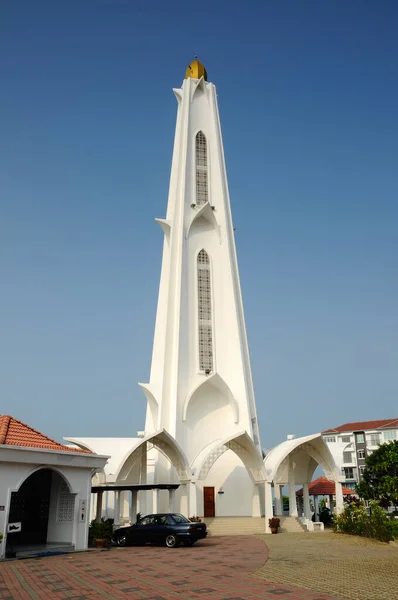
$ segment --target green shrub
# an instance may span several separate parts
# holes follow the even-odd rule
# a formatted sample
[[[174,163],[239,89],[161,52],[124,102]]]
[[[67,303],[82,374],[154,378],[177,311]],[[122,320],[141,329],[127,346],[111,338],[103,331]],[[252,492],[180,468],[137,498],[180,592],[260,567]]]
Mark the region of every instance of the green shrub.
[[[388,519],[386,512],[380,506],[377,501],[370,501],[370,510],[369,515],[363,503],[351,503],[346,505],[342,513],[334,516],[333,521],[333,527],[334,531],[348,534],[361,536],[381,540],[379,541],[387,542],[393,538],[392,527],[392,521]]]
[[[113,532],[113,520],[111,519],[106,520],[106,522],[103,518],[100,522],[94,521],[96,520],[91,521],[89,528],[89,539],[93,540],[98,539],[107,539],[112,538]]]
[[[389,523],[389,527],[392,540],[393,539],[395,538],[398,539],[398,520],[391,519]]]

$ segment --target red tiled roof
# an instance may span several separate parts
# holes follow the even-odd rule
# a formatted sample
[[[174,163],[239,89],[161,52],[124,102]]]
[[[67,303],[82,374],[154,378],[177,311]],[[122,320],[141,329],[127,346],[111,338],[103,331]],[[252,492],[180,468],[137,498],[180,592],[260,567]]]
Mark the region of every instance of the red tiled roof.
[[[325,430],[321,433],[341,433],[345,432],[358,431],[371,430],[393,428],[398,427],[398,418],[394,419],[390,419],[370,421],[358,422],[347,423],[337,427]]]
[[[309,495],[335,495],[335,482],[323,477],[320,477],[315,480],[309,484]],[[343,495],[351,495],[355,492],[344,486],[342,486],[343,491]],[[296,495],[303,496],[303,487],[296,492]]]
[[[0,415],[0,445],[27,447],[28,448],[38,448],[66,452],[73,452],[91,454],[93,453],[84,449],[68,447],[48,437],[20,421],[8,415]]]

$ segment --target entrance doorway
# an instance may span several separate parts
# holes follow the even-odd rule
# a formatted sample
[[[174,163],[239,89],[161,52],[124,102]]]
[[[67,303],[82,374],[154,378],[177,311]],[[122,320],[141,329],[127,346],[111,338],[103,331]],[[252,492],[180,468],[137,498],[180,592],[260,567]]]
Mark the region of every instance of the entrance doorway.
[[[204,517],[215,517],[215,487],[203,487],[204,499]]]
[[[39,544],[46,544],[47,537],[52,477],[52,471],[49,469],[40,469],[28,477],[17,492],[12,492],[11,497],[9,517],[9,523],[21,522],[21,531],[8,535],[8,541],[14,545]]]
[[[72,546],[75,506],[75,495],[70,491],[68,482],[57,472],[46,467],[33,472],[21,485],[17,491],[11,494],[8,523],[21,523],[20,531],[9,531],[7,536],[6,553],[7,558],[35,555],[39,552],[58,551]]]

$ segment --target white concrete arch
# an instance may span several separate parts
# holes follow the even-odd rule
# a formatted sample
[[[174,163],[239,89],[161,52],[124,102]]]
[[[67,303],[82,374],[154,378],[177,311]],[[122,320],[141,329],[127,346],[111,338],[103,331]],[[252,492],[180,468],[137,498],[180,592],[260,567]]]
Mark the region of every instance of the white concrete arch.
[[[218,373],[214,373],[208,376],[191,390],[186,399],[184,404],[182,417],[183,421],[186,421],[188,408],[191,401],[200,389],[201,392],[205,391],[206,387],[210,386],[225,394],[232,410],[234,423],[239,423],[239,406],[230,388],[223,378]]]
[[[92,478],[92,486],[101,485],[106,484],[106,475],[104,469],[98,469],[93,473]]]
[[[265,533],[270,533],[268,522],[269,517],[273,514],[273,505],[271,485],[274,489],[275,515],[283,515],[281,500],[281,486],[288,484],[289,490],[289,515],[293,517],[299,517],[296,496],[296,485],[303,485],[303,513],[302,518],[310,530],[312,526],[309,498],[309,485],[317,465],[321,466],[327,478],[335,482],[336,488],[336,510],[341,511],[343,506],[342,483],[343,478],[337,467],[331,454],[320,433],[300,438],[289,439],[272,449],[264,459],[264,466],[266,475],[265,492]],[[315,514],[317,519],[317,506],[315,506]]]
[[[332,456],[320,433],[308,436],[285,441],[274,448],[268,453],[264,460],[264,465],[266,474],[266,478],[268,482],[277,481],[280,483],[288,483],[288,473],[286,473],[287,463],[286,459],[296,457],[296,468],[300,467],[300,453],[308,455],[318,464],[323,468],[327,477],[335,481],[339,481],[342,479]]]
[[[200,221],[198,220],[202,218],[206,220],[217,233],[221,241],[221,235],[219,226],[212,207],[207,201],[202,207],[195,212],[190,221],[186,234],[186,238],[188,238],[190,232],[193,227],[194,223]]]
[[[176,470],[181,483],[185,483],[190,480],[190,467],[185,455],[178,443],[163,429],[162,429],[139,440],[137,444],[125,455],[121,461],[115,477],[116,482],[124,480],[134,464],[141,460],[143,449],[155,448],[163,454],[169,460]]]
[[[265,482],[265,469],[260,456],[250,436],[245,431],[221,440],[216,444],[212,444],[210,449],[203,459],[203,453],[200,453],[193,463],[192,468],[197,474],[197,479],[202,480],[206,479],[207,475],[218,458],[228,450],[232,450],[242,461],[253,483],[259,484]]]
[[[68,490],[71,495],[77,493],[73,489],[72,485],[64,473],[52,465],[40,465],[32,470],[22,478],[20,480],[17,485],[13,491],[18,492],[23,484],[33,475],[39,471],[44,470],[49,470],[53,471],[60,476],[67,486]]]

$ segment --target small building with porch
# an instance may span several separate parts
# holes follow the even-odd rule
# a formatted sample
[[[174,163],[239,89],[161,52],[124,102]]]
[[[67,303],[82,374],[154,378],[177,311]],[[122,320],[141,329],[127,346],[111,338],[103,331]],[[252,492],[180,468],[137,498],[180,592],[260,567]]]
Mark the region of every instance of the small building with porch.
[[[335,510],[336,482],[323,477],[319,477],[308,485],[308,494],[310,498],[312,497],[314,501],[313,506],[314,506],[315,522],[319,521],[320,504],[319,503],[320,498],[325,498],[327,506],[331,513]],[[297,503],[299,513],[303,514],[304,512],[303,500],[304,488],[302,488],[296,491]],[[343,497],[352,495],[353,491],[342,485],[342,491]]]
[[[85,449],[68,447],[48,437],[9,415],[0,415],[0,532],[4,535],[0,545],[0,558],[29,556],[41,554],[86,549],[88,544],[89,504],[91,493],[92,478],[97,470],[102,471],[108,459]]]

